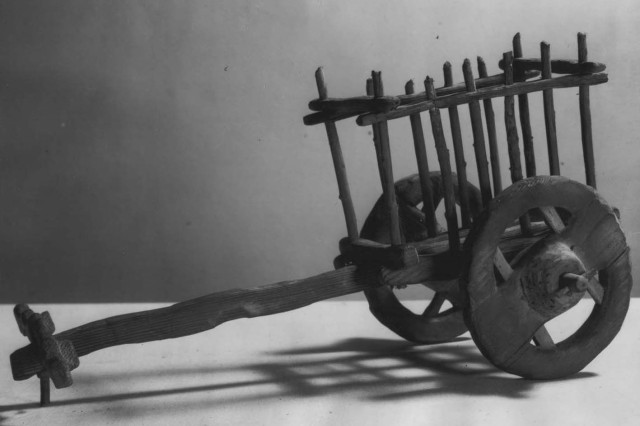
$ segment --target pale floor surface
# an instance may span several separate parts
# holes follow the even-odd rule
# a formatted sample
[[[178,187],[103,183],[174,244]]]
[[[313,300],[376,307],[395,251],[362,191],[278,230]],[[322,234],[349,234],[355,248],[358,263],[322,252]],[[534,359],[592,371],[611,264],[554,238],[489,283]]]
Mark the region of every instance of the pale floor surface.
[[[52,390],[52,407],[38,408],[38,380],[12,381],[8,355],[25,343],[15,327],[10,305],[0,305],[1,328],[0,369],[0,424],[15,425],[65,424],[206,425],[494,425],[637,425],[640,414],[640,363],[637,356],[640,346],[640,300],[634,300],[622,330],[612,344],[582,372],[566,380],[547,382],[527,381],[499,371],[487,363],[467,335],[455,342],[430,346],[417,346],[404,342],[376,322],[362,301],[326,301],[285,314],[227,323],[214,330],[187,338],[111,348],[83,357],[79,368],[73,372],[75,383],[70,389]],[[37,311],[48,309],[59,331],[107,316],[162,306],[158,305],[68,305],[32,306]],[[554,337],[573,319],[569,317],[565,322],[548,327]],[[586,305],[573,311],[579,316],[591,308]]]

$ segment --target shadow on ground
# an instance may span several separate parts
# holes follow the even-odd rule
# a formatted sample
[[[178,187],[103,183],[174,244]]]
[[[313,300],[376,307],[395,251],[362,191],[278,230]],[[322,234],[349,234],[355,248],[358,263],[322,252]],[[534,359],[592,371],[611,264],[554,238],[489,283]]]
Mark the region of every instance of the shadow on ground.
[[[139,404],[141,412],[184,409],[209,409],[216,404],[237,404],[260,400],[310,398],[325,395],[335,395],[356,400],[390,401],[446,395],[494,396],[512,399],[525,398],[534,387],[544,382],[527,380],[506,374],[489,364],[468,339],[463,338],[444,344],[426,346],[395,340],[359,338],[350,338],[325,346],[309,347],[286,351],[264,353],[265,363],[242,363],[220,367],[188,367],[170,368],[160,371],[145,370],[121,371],[110,374],[96,374],[80,369],[75,375],[75,386],[98,389],[108,383],[116,389],[118,381],[137,380],[141,381],[165,377],[176,378],[197,375],[199,381],[211,379],[210,384],[132,392],[116,393],[53,401],[52,407],[87,404],[104,404],[113,416],[135,416],[136,405],[129,402],[148,399],[148,404]],[[35,403],[0,406],[0,412],[25,410],[37,407]],[[592,377],[593,373],[583,372],[564,380],[573,380]],[[179,398],[180,395],[200,393],[199,398]],[[170,404],[158,399],[150,401],[154,397],[170,397]],[[246,378],[239,380],[228,380],[229,376]],[[118,412],[119,405],[127,412]]]

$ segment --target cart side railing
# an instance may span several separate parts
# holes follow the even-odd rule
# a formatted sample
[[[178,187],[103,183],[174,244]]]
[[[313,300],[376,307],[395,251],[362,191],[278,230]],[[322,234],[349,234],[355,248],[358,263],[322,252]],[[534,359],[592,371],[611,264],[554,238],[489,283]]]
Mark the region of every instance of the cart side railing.
[[[461,227],[469,228],[473,219],[469,210],[467,175],[457,106],[465,105],[469,107],[476,167],[483,206],[502,190],[498,146],[492,100],[496,98],[504,98],[504,114],[511,181],[515,183],[524,177],[520,151],[520,140],[515,112],[515,99],[517,95],[525,164],[524,170],[527,178],[537,174],[529,112],[528,94],[538,92],[543,94],[544,119],[550,175],[560,175],[560,167],[553,93],[554,89],[579,87],[579,104],[583,153],[587,186],[596,187],[590,108],[589,86],[608,82],[604,64],[587,61],[586,34],[578,33],[578,60],[551,60],[549,43],[540,43],[540,58],[523,58],[519,33],[513,39],[513,50],[504,54],[499,64],[503,73],[488,76],[484,59],[478,58],[479,78],[474,77],[470,60],[466,59],[463,64],[464,83],[453,84],[450,63],[443,66],[445,85],[436,89],[432,78],[426,77],[424,92],[415,93],[412,80],[405,85],[405,95],[385,96],[380,72],[373,72],[367,83],[367,96],[344,98],[329,98],[321,67],[315,74],[320,98],[310,102],[309,107],[316,112],[306,116],[303,121],[309,125],[324,123],[327,131],[351,245],[371,251],[375,244],[358,239],[358,228],[335,122],[355,117],[359,126],[371,126],[385,204],[389,218],[389,231],[391,246],[404,246],[395,191],[387,121],[408,117],[411,125],[423,199],[422,210],[428,237],[435,237],[437,229],[421,113],[429,110],[430,122],[444,188],[445,214],[450,252],[455,255],[460,249],[460,239],[452,170],[440,113],[441,108],[448,110],[450,121],[458,183]],[[411,247],[399,250],[381,246],[376,248],[392,254],[389,263],[406,266],[418,261],[417,253],[412,254]],[[520,219],[522,233],[526,235],[529,225],[527,215]],[[480,101],[484,105],[484,116],[487,133],[486,140]],[[489,156],[486,148],[488,138]]]

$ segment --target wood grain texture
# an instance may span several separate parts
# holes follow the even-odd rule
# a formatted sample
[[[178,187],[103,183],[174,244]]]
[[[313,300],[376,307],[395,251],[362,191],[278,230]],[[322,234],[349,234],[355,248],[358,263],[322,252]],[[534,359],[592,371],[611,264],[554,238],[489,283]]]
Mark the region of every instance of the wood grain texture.
[[[331,121],[326,121],[325,126],[338,186],[339,196],[343,209],[348,234],[350,238],[355,239],[358,237],[358,229],[357,220],[348,182],[347,174],[335,122]],[[325,99],[327,95],[327,89],[322,68],[318,68],[315,74],[316,83],[320,99]]]
[[[400,208],[403,236],[415,249],[419,245],[422,251],[429,255],[420,256],[418,264],[400,269],[382,267],[380,278],[387,285],[364,290],[372,313],[381,323],[398,335],[409,341],[420,343],[432,343],[449,341],[466,331],[461,315],[457,284],[457,278],[459,265],[449,253],[448,234],[440,234],[432,239],[428,237],[423,218],[416,217],[413,211],[401,208],[404,206],[415,206],[423,200],[419,175],[411,175],[396,182],[396,193]],[[407,309],[397,298],[393,288],[399,286],[424,282],[423,278],[417,281],[415,273],[424,278],[425,271],[429,276],[427,285],[436,291],[436,295],[422,314],[415,313]],[[362,229],[361,237],[387,243],[389,239],[387,222],[388,218],[380,198],[366,220]],[[430,172],[430,178],[434,197],[432,201],[435,206],[442,202],[444,195],[442,175],[438,172]],[[443,296],[459,307],[455,309],[439,312],[441,305],[439,301]],[[479,192],[476,188],[476,207],[480,208]],[[458,195],[454,179],[454,194]],[[414,240],[426,238],[423,242]]]
[[[525,163],[526,176],[531,177],[536,175],[536,165],[534,148],[533,143],[533,137],[530,120],[528,96],[527,94],[520,94],[518,97],[518,104],[523,143],[523,147]],[[522,57],[523,53],[522,52],[520,32],[513,37],[512,47],[513,45],[513,59]],[[524,76],[520,73],[514,73],[514,81],[524,81]]]
[[[610,343],[622,324],[629,302],[631,283],[628,249],[613,210],[590,188],[577,182],[559,176],[541,176],[522,180],[503,191],[480,216],[464,245],[469,248],[471,257],[465,287],[469,303],[465,311],[466,322],[478,347],[487,358],[502,370],[528,378],[549,379],[565,377],[581,370]],[[554,241],[567,247],[568,257],[576,256],[588,271],[593,268],[600,270],[600,280],[605,291],[602,304],[596,305],[590,317],[571,337],[556,343],[554,348],[547,349],[529,344],[533,334],[552,317],[538,306],[531,306],[531,294],[524,294],[521,285],[497,285],[494,273],[494,255],[503,230],[523,213],[540,206],[554,206],[571,213],[568,226],[559,234],[553,234],[538,242],[530,257],[524,257],[521,264],[514,266],[514,271],[535,267],[532,261],[545,252],[545,247]],[[529,277],[545,277],[543,269],[542,274],[530,274]],[[527,288],[535,289],[535,281],[529,283]],[[496,324],[503,325],[498,331]]]
[[[555,74],[585,74],[602,72],[606,70],[606,65],[601,63],[583,61],[567,60],[560,59],[551,61],[551,72]],[[543,67],[543,62],[538,58],[526,58],[516,57],[513,65],[516,71],[522,73],[525,71],[536,70],[542,71]],[[499,61],[499,67],[503,70],[505,65],[503,61]]]
[[[339,114],[357,112],[355,113],[370,112],[386,112],[400,105],[400,99],[396,97],[380,97],[376,98],[367,96],[359,96],[361,97],[343,98],[321,98],[310,101],[308,105],[309,109],[315,111]]]
[[[591,115],[590,104],[590,90],[589,86],[581,85],[579,88],[579,102],[581,126],[581,133],[586,180],[586,184],[596,189],[596,177],[595,162],[593,144]],[[587,62],[588,54],[586,36],[584,33],[578,33],[578,60],[581,64]]]
[[[502,182],[497,137],[495,120],[495,116],[491,99],[484,99],[483,102],[489,149],[489,155],[491,166],[491,173],[493,185],[493,194],[496,195],[502,191]],[[483,58],[478,55],[477,59],[479,78],[486,77],[488,76],[486,64]]]
[[[516,182],[523,179],[517,124],[515,113],[514,96],[506,96],[504,99],[504,116],[507,138],[508,154],[510,166],[510,175],[512,183]],[[505,85],[510,85],[514,83],[513,56],[512,52],[508,52],[503,54],[503,58],[505,77]],[[523,236],[530,232],[530,219],[528,213],[518,218]]]
[[[55,335],[58,340],[71,342],[78,356],[83,356],[98,350],[118,345],[146,342],[181,337],[206,331],[228,321],[241,318],[250,318],[280,313],[300,308],[319,301],[361,291],[370,286],[378,284],[378,270],[350,266],[301,280],[285,281],[256,288],[227,290],[176,304],[165,308],[121,315],[89,323]],[[13,352],[11,356],[11,364],[15,380],[23,380],[33,376],[44,368],[33,344]]]
[[[434,108],[429,111],[432,130],[442,177],[444,189],[445,216],[447,224],[447,231],[449,238],[449,243],[450,251],[454,254],[460,250],[459,238],[458,221],[456,209],[454,187],[448,148],[447,148],[439,110]],[[428,77],[425,81],[425,88],[428,99],[433,100],[436,96],[432,79]]]
[[[341,255],[349,262],[357,265],[384,266],[395,269],[411,266],[418,263],[418,253],[414,246],[410,244],[393,245],[380,243],[373,240],[362,238],[358,238],[354,240],[348,239],[342,239],[339,244]],[[388,220],[384,223],[388,226]]]
[[[380,173],[383,177],[382,182],[386,206],[389,212],[390,218],[389,226],[392,245],[399,245],[403,242],[399,219],[398,207],[395,193],[391,153],[389,139],[388,126],[386,121],[377,122],[378,129],[374,136],[377,136],[376,151]],[[373,71],[372,76],[374,96],[379,97],[383,96],[384,92],[382,80],[380,72]]]
[[[464,82],[455,84],[452,82],[448,86],[445,82],[444,86],[435,89],[437,98],[466,92],[466,85]],[[475,79],[475,84],[477,89],[502,85],[504,84],[504,74],[497,74],[484,78],[479,78]],[[405,106],[420,102],[424,102],[427,98],[426,92],[413,93],[415,94],[397,96],[400,101],[400,106]],[[522,81],[540,76],[540,71],[527,71],[522,74]]]
[[[452,106],[467,104],[474,101],[512,95],[519,95],[553,89],[575,87],[582,85],[593,85],[602,84],[608,81],[608,76],[604,73],[577,75],[568,75],[545,80],[536,80],[516,83],[508,87],[502,86],[494,86],[481,89],[471,93],[464,93],[438,98],[434,102],[429,100],[398,108],[387,113],[367,114],[359,116],[356,121],[358,125],[367,126],[377,122],[405,117],[412,114],[429,110],[433,108],[448,108]]]
[[[431,183],[430,173],[426,149],[426,145],[421,118],[419,113],[410,115],[410,120],[415,151],[419,174],[423,205],[422,210],[424,215],[427,232],[429,237],[435,237],[437,233],[437,227],[435,213],[435,208],[433,202],[433,191]],[[405,84],[405,94],[414,94],[414,82],[411,80]]]
[[[483,203],[485,206],[492,198],[491,183],[490,179],[482,120],[480,106],[478,100],[471,100],[469,103],[469,108],[473,138],[473,144],[480,187]],[[470,60],[465,59],[463,66],[463,73],[468,92],[472,93],[476,92]]]
[[[462,228],[470,229],[471,223],[471,219],[466,168],[467,164],[465,158],[460,123],[459,115],[456,105],[448,108],[449,117],[456,168],[456,172],[458,180],[458,186],[460,194],[459,200],[461,215],[461,222]],[[445,83],[445,87],[453,87],[452,67],[450,62],[446,62],[443,66],[443,71]]]
[[[560,164],[558,152],[558,147],[553,91],[552,89],[545,89],[543,92],[543,98],[544,116],[550,172],[551,175],[560,175]],[[542,79],[552,79],[550,51],[550,45],[542,41],[540,45],[541,53],[541,58],[543,66],[542,73]]]

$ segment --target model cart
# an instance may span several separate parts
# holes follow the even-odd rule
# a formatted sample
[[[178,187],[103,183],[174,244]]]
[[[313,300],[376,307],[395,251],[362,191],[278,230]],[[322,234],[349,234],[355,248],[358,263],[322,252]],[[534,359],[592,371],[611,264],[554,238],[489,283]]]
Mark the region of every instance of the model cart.
[[[308,104],[314,112],[303,119],[307,125],[325,124],[349,235],[340,242],[340,254],[335,261],[336,270],[301,280],[288,281],[255,288],[224,291],[164,308],[103,319],[57,334],[49,313],[36,314],[25,305],[16,305],[15,314],[20,329],[31,342],[10,356],[15,381],[38,375],[41,385],[41,404],[49,403],[49,381],[59,388],[72,385],[71,371],[78,366],[80,356],[111,346],[179,337],[204,331],[230,320],[274,314],[298,308],[324,299],[364,291],[374,317],[401,337],[417,343],[449,342],[468,330],[484,356],[502,370],[531,379],[557,379],[579,372],[611,342],[622,325],[629,304],[631,285],[629,252],[616,212],[596,192],[589,94],[590,86],[607,82],[604,64],[587,61],[586,35],[578,34],[578,60],[551,60],[549,44],[541,43],[540,58],[524,59],[518,34],[513,39],[513,51],[504,54],[499,64],[503,72],[489,77],[483,60],[478,57],[478,76],[474,76],[469,59],[463,62],[464,83],[454,84],[449,62],[444,65],[444,86],[437,89],[429,76],[418,94],[410,80],[403,95],[385,96],[380,72],[367,81],[365,97],[329,98],[321,68],[315,73],[319,97]],[[383,193],[359,231],[335,122],[354,117],[359,126],[371,126]],[[553,95],[555,89],[578,87],[586,185],[561,176]],[[389,120],[404,120],[411,124],[418,174],[395,181],[393,174],[388,126]],[[585,297],[593,298],[594,306],[589,318],[569,337],[561,341],[552,337],[544,325],[576,305]],[[534,154],[528,95],[542,91],[549,174],[542,171]],[[467,105],[469,112],[479,188],[468,182],[458,108]],[[422,314],[415,314],[399,302],[394,289],[416,284],[433,289],[434,295]],[[440,171],[431,171],[427,155],[423,113],[427,112]],[[502,188],[498,147],[507,145],[512,185]],[[493,103],[497,97],[503,101],[506,141],[498,141]],[[454,175],[440,112],[448,112],[456,171]],[[438,223],[436,209],[443,203],[445,220]]]

